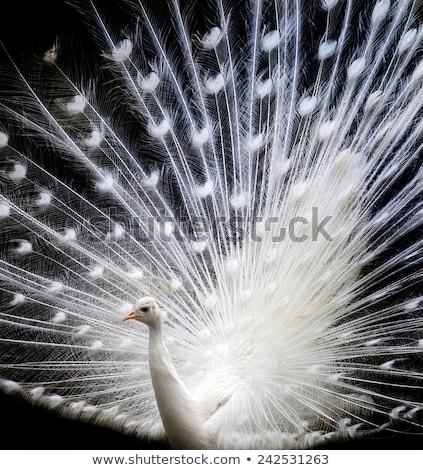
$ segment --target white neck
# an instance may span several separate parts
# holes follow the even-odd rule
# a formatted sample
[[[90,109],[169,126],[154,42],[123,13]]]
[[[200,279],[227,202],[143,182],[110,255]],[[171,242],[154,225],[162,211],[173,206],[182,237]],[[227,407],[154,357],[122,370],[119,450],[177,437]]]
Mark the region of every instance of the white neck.
[[[151,377],[157,403],[166,434],[173,449],[205,449],[210,448],[205,435],[204,421],[196,401],[180,379],[172,363],[170,354],[162,339],[162,324],[161,321],[149,326],[150,333],[149,346],[149,361]]]

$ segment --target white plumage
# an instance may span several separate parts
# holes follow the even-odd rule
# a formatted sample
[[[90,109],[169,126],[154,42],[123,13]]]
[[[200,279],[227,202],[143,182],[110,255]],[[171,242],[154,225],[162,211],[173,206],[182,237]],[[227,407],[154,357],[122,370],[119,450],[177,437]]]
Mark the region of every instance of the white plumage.
[[[80,72],[82,66],[66,57],[64,46],[56,45],[27,69],[7,54],[2,69],[0,156],[1,161],[0,228],[4,246],[0,257],[1,303],[1,387],[72,418],[95,422],[144,438],[167,438],[174,448],[307,448],[338,440],[370,435],[386,429],[420,431],[423,337],[421,282],[423,46],[420,0],[366,2],[359,8],[350,0],[324,0],[311,5],[300,1],[254,0],[238,8],[218,0],[204,4],[205,18],[171,0],[166,11],[158,12],[145,0],[129,0],[122,5],[133,17],[126,29],[115,28],[98,3],[82,0],[74,3],[96,43],[95,76]],[[121,322],[134,317],[147,325]]]

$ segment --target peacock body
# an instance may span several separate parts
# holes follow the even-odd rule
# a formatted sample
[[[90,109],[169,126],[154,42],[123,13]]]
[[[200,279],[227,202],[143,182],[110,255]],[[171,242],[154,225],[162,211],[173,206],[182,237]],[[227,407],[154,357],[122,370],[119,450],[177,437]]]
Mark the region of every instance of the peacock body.
[[[239,7],[217,0],[203,5],[205,17],[195,14],[195,4],[181,6],[174,0],[161,12],[145,0],[127,0],[122,6],[132,19],[126,28],[115,28],[98,1],[73,2],[96,42],[95,75],[84,73],[82,56],[76,66],[60,43],[24,67],[6,50],[2,70],[0,154],[1,312],[1,387],[72,418],[95,422],[147,439],[168,438],[174,448],[308,448],[335,440],[375,434],[385,429],[418,431],[421,425],[423,329],[421,285],[423,46],[420,0],[374,1],[358,6],[351,0],[324,0],[317,2],[254,0]]]

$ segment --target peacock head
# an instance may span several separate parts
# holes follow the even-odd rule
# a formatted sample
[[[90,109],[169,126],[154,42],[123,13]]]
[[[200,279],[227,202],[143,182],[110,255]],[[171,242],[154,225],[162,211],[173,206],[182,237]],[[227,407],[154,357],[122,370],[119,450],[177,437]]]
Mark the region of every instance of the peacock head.
[[[150,327],[158,324],[161,320],[161,316],[155,298],[148,296],[140,298],[134,305],[133,308],[121,321],[132,320],[137,320],[145,324]]]

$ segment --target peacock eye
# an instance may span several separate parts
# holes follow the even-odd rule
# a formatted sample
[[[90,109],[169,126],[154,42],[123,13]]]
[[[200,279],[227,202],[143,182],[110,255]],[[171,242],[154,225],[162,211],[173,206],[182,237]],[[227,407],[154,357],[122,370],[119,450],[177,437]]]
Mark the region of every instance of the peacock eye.
[[[149,311],[149,307],[145,306],[144,308],[143,306],[140,310],[145,313]]]

